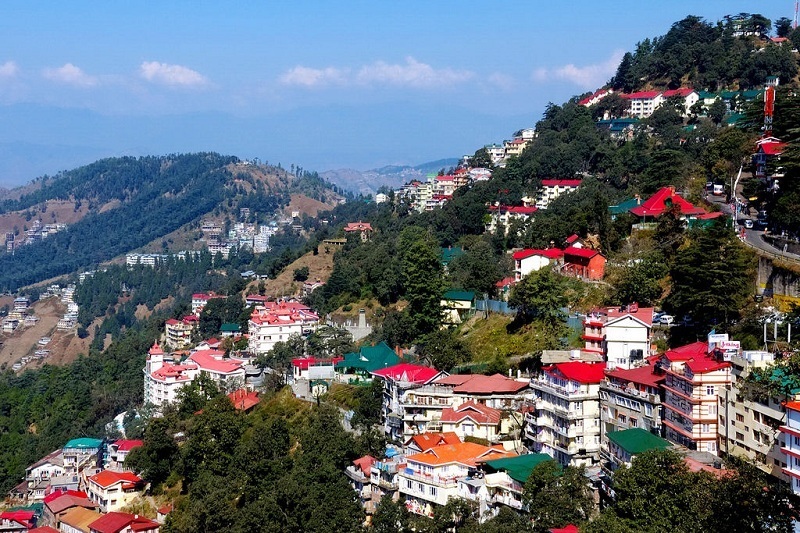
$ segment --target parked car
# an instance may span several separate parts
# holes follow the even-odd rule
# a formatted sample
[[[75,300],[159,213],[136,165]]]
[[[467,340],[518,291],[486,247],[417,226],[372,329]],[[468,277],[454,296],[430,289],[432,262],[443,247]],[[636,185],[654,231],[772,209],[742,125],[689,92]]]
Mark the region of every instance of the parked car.
[[[659,322],[663,325],[671,325],[675,322],[675,317],[672,315],[665,314],[660,317]]]
[[[754,224],[752,220],[750,219],[745,219],[744,222],[744,227],[748,229],[752,229],[754,226]]]

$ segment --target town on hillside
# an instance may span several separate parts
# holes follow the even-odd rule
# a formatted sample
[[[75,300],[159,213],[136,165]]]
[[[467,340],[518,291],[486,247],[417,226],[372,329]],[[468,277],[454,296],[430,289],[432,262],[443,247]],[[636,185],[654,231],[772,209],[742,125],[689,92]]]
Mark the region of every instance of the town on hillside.
[[[245,206],[246,194],[228,198],[227,212],[208,210],[185,226],[203,249],[171,251],[166,236],[160,253],[130,252],[76,274],[24,287],[2,307],[0,447],[12,449],[0,464],[7,499],[0,514],[0,532],[127,533],[217,531],[530,531],[558,533],[617,531],[800,531],[800,257],[798,124],[796,64],[788,80],[775,56],[797,59],[800,31],[781,20],[779,35],[771,36],[762,16],[742,13],[715,27],[693,16],[675,25],[678,41],[694,31],[719,32],[720,45],[750,50],[768,65],[735,83],[703,83],[698,72],[647,79],[652,57],[671,41],[658,39],[625,58],[609,84],[547,110],[540,122],[464,157],[456,167],[333,206],[313,217],[282,205],[259,218]],[[68,338],[86,339],[87,353],[54,365]],[[299,168],[293,173],[315,192],[328,186]],[[40,243],[52,230],[37,224],[27,238]],[[9,235],[6,248],[22,257],[25,249]],[[46,303],[64,314],[43,317]]]

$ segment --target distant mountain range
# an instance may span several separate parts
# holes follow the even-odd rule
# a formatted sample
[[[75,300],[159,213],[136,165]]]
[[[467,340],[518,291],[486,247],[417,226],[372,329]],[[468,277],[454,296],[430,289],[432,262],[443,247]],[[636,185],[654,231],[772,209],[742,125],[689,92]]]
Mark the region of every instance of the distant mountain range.
[[[429,173],[438,173],[442,168],[446,171],[458,164],[459,158],[445,158],[413,166],[405,166],[391,165],[372,170],[362,171],[351,169],[345,169],[331,170],[320,173],[321,177],[348,191],[367,196],[374,196],[380,187],[385,186],[395,189],[414,179],[424,180]]]

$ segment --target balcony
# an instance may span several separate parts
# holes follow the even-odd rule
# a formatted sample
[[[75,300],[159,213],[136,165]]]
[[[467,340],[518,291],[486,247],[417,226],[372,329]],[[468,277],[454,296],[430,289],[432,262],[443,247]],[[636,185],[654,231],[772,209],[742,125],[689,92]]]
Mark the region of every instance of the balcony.
[[[364,475],[361,470],[354,466],[348,466],[345,470],[345,475],[349,478],[354,481],[365,485],[370,483],[370,478]]]
[[[385,490],[390,491],[397,491],[399,487],[398,483],[395,483],[385,479],[386,478],[379,478],[375,484],[379,487]]]
[[[601,390],[605,390],[622,393],[632,398],[640,399],[648,402],[652,404],[660,404],[661,400],[659,396],[655,394],[652,394],[640,391],[638,389],[623,387],[606,379],[601,382],[600,387]]]
[[[424,483],[429,485],[433,485],[444,488],[455,488],[457,485],[457,479],[465,476],[450,476],[446,477],[432,474],[427,474],[423,472],[414,470],[411,468],[405,468],[399,472],[399,475],[406,478]]]
[[[522,509],[522,502],[514,498],[509,495],[501,493],[497,493],[491,497],[491,502],[494,504],[502,504],[513,508],[518,510]]]
[[[593,395],[586,391],[579,389],[566,389],[561,387],[557,387],[544,380],[533,380],[531,383],[531,387],[536,392],[541,391],[549,393],[561,398],[569,400],[576,400],[586,398],[591,398]]]

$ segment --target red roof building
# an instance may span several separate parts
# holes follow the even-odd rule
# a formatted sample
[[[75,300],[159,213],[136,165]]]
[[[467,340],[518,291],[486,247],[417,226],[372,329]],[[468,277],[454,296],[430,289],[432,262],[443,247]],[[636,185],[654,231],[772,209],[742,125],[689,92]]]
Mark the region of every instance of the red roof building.
[[[598,251],[585,248],[579,248],[574,246],[570,246],[563,251],[564,257],[564,265],[562,273],[592,280],[601,280],[604,276],[604,269],[606,262],[606,258]]]
[[[443,431],[454,432],[460,437],[472,436],[492,441],[496,439],[501,430],[500,425],[502,414],[500,410],[494,409],[478,403],[472,399],[453,408],[446,408],[442,411],[441,422]]]
[[[416,384],[424,384],[433,380],[443,373],[434,368],[425,366],[407,363],[401,363],[386,368],[371,372],[372,375],[378,377],[388,380]]]
[[[254,408],[260,402],[260,398],[258,396],[258,392],[254,391],[249,391],[245,389],[239,389],[232,392],[227,395],[237,410],[247,412]]]
[[[358,222],[354,222],[348,223],[344,228],[345,233],[359,233],[362,241],[368,240],[370,235],[373,231],[370,223],[365,223],[360,221]]]
[[[607,444],[607,433],[614,431],[621,431],[636,427],[658,434],[661,434],[662,422],[661,392],[660,387],[665,382],[665,372],[657,365],[645,365],[629,369],[619,368],[607,371],[605,380],[600,383],[601,399],[601,425],[605,428],[601,435],[602,443]]]
[[[592,423],[585,421],[591,418],[600,419],[600,384],[605,376],[606,363],[591,363],[580,361],[571,361],[543,367],[542,372],[531,380],[531,387],[537,399],[536,427],[534,432],[526,434],[532,442],[533,453],[546,453],[562,465],[589,466],[598,462],[600,457],[600,442],[601,428],[598,422]]]
[[[721,351],[714,350],[709,353],[709,344],[702,342],[697,342],[665,352],[657,364],[667,372],[662,387],[664,391],[664,415],[665,437],[672,442],[700,451],[706,451],[714,454],[718,453],[718,397],[731,382],[731,363],[725,361]]]
[[[144,517],[128,513],[116,512],[110,512],[90,524],[89,523],[90,533],[158,533],[161,525],[157,522]]]
[[[122,471],[103,470],[86,478],[86,491],[90,500],[99,505],[103,512],[109,512],[116,511],[124,507],[131,501],[140,495],[146,484],[141,478],[132,472]]]
[[[429,432],[421,434],[413,435],[404,442],[404,447],[407,453],[416,453],[423,452],[437,446],[448,444],[456,444],[463,441],[453,432],[442,432],[438,433]]]
[[[688,217],[704,214],[705,210],[695,206],[677,194],[673,186],[663,188],[658,191],[646,201],[639,205],[630,209],[631,213],[639,217],[646,218],[654,218],[659,216],[673,206],[677,206],[681,216]]]
[[[2,531],[17,532],[22,532],[26,531],[30,528],[34,527],[36,522],[34,511],[18,510],[16,511],[5,511],[0,514],[0,527]]]

